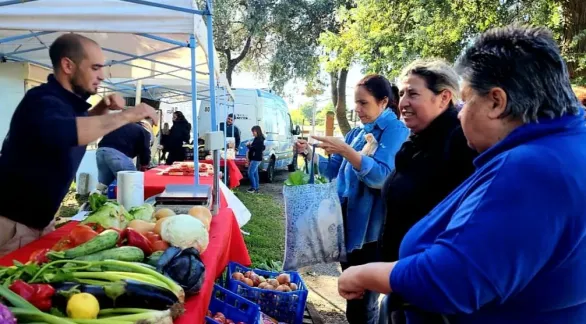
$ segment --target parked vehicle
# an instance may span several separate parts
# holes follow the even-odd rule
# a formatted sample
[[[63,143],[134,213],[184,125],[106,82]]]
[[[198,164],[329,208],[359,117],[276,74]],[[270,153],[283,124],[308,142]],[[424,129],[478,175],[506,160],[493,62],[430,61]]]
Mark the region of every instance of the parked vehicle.
[[[225,122],[227,113],[234,113],[234,125],[240,129],[241,142],[237,150],[235,161],[244,175],[248,166],[246,158],[247,148],[246,144],[254,139],[250,129],[257,124],[261,127],[266,137],[263,161],[258,169],[264,174],[265,181],[273,182],[275,170],[286,169],[292,172],[297,169],[296,157],[294,150],[296,138],[301,132],[299,126],[294,126],[285,101],[279,96],[269,91],[257,89],[233,89],[235,98],[234,107],[225,108],[218,104],[217,115],[217,121]],[[210,101],[201,101],[198,121],[199,135],[211,131]]]

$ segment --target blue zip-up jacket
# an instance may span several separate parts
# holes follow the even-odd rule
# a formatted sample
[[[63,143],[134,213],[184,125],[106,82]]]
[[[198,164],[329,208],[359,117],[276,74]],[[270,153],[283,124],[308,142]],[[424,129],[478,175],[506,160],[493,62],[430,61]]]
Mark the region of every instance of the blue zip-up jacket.
[[[475,159],[476,172],[407,233],[400,248],[400,259],[391,274],[390,283],[393,291],[415,306],[434,313],[452,314],[454,323],[494,324],[525,323],[586,323],[586,132],[584,115],[583,111],[577,116],[566,116],[524,125],[516,129],[504,139]],[[409,314],[409,323],[419,323],[414,314]]]
[[[338,192],[341,202],[347,202],[347,217],[345,227],[347,236],[345,239],[347,252],[361,248],[363,244],[377,241],[381,233],[385,216],[384,202],[381,198],[380,190],[388,176],[394,168],[395,155],[408,136],[409,131],[405,126],[390,109],[385,109],[372,125],[372,134],[378,142],[378,147],[373,156],[362,156],[361,165],[361,170],[357,170],[345,159],[340,155],[335,154],[329,159],[319,156],[319,171],[331,179],[336,179]],[[364,136],[367,132],[362,128],[354,128],[345,136],[345,142],[350,145],[357,151],[361,151],[366,143]]]

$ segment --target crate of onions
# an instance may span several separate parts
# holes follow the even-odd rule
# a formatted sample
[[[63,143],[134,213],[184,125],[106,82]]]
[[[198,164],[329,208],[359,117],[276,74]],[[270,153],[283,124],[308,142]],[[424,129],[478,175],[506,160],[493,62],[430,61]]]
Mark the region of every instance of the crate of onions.
[[[300,275],[296,272],[273,272],[247,268],[237,263],[231,262],[228,266],[225,286],[231,291],[259,305],[263,312],[281,322],[292,324],[302,323],[304,311],[308,294],[308,291]]]

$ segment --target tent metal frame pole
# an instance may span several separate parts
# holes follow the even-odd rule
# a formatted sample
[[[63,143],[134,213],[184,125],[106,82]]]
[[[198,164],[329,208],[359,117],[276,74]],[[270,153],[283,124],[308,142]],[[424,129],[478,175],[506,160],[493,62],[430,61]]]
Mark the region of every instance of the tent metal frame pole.
[[[182,12],[188,13],[196,15],[205,15],[206,13],[205,11],[192,9],[169,5],[158,3],[152,1],[140,0],[119,0],[121,1],[144,5],[166,9]],[[23,2],[19,0],[17,0],[12,1],[18,3]],[[33,0],[27,0],[30,1],[35,1]]]
[[[197,62],[196,57],[197,42],[194,34],[190,34],[189,46],[191,50],[191,67],[192,65],[191,74],[191,87],[192,119],[193,123],[192,128],[193,132],[194,162],[194,182],[195,186],[199,186],[199,166],[198,145],[198,127],[197,120],[198,122],[197,111],[197,75],[195,67]]]

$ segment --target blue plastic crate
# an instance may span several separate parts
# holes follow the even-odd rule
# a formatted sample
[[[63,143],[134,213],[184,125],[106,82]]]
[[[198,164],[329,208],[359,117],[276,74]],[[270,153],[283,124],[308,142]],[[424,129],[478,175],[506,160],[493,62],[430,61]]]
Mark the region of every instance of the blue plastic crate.
[[[237,272],[245,273],[249,270],[268,279],[277,277],[280,273],[248,268],[234,262],[230,262],[228,266],[226,276],[224,280],[225,287],[231,291],[259,305],[263,313],[267,314],[280,322],[291,324],[302,324],[308,293],[307,287],[298,272],[280,272],[289,274],[291,282],[296,284],[298,288],[296,291],[286,292],[279,292],[272,290],[268,290],[251,287],[239,281],[232,279],[232,273]]]
[[[218,285],[214,285],[214,289],[208,310],[214,315],[218,312],[221,312],[226,318],[231,320],[235,323],[242,322],[248,324],[258,324],[260,321],[260,307],[254,303],[245,299],[230,291]],[[216,324],[218,323],[211,318],[206,316],[206,323],[211,324]]]

